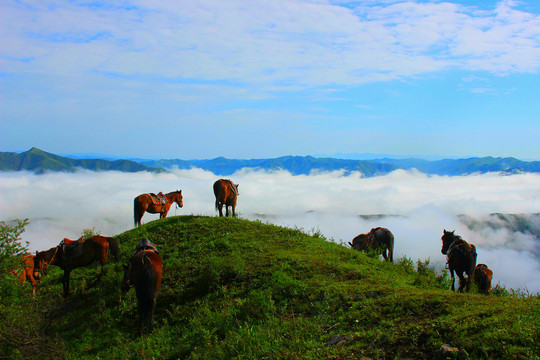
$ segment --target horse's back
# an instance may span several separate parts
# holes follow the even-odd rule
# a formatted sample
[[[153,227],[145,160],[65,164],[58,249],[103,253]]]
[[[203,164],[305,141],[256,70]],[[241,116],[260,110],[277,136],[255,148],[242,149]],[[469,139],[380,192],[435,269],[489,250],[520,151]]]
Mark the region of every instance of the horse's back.
[[[395,238],[394,237],[391,231],[386,228],[381,227],[377,227],[379,228],[372,229],[372,233],[379,239],[389,239],[393,240]]]
[[[491,288],[491,284],[493,273],[485,264],[478,264],[475,268],[474,272],[473,277],[481,293],[488,294]]]
[[[132,258],[132,266],[134,266],[134,269],[139,275],[144,273],[147,274],[155,274],[155,280],[158,284],[160,283],[163,271],[163,264],[161,256],[157,252],[150,250],[142,250]]]
[[[376,239],[379,244],[383,244],[387,246],[389,249],[393,249],[394,243],[394,236],[391,231],[386,228],[379,227],[379,228],[372,229],[372,231],[371,232]]]
[[[225,202],[228,197],[229,197],[230,189],[229,190],[230,184],[230,180],[220,179],[214,183],[214,193],[215,195],[217,200],[221,202]]]

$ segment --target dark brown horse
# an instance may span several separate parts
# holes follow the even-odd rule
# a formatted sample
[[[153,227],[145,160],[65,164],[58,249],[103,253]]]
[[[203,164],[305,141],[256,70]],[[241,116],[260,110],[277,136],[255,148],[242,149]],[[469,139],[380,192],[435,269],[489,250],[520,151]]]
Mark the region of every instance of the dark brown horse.
[[[134,215],[135,227],[140,226],[142,217],[145,212],[154,213],[160,213],[160,219],[165,218],[172,204],[177,203],[179,207],[183,207],[183,201],[182,190],[178,190],[164,195],[160,193],[161,197],[152,193],[141,194],[134,199]]]
[[[478,288],[479,292],[483,294],[488,295],[491,289],[491,284],[493,273],[485,264],[478,264],[475,268],[473,275],[473,279]]]
[[[468,243],[459,236],[454,234],[455,230],[451,232],[444,230],[443,235],[441,238],[443,244],[442,246],[441,253],[447,256],[447,267],[450,271],[452,284],[451,287],[452,291],[455,291],[455,281],[454,272],[459,276],[459,286],[458,291],[463,292],[464,288],[468,292],[470,287],[470,283],[472,278],[476,263],[477,255],[475,246]],[[465,274],[467,275],[467,279],[465,279]]]
[[[138,310],[140,318],[139,328],[141,332],[145,326],[152,330],[154,326],[154,321],[153,316],[157,295],[160,288],[163,269],[162,259],[157,252],[147,248],[137,252],[130,260],[128,265],[124,267],[123,291],[126,291],[135,286],[136,295],[138,303]]]
[[[70,285],[69,281],[71,271],[76,268],[88,266],[98,260],[102,266],[107,263],[107,255],[110,249],[116,259],[118,255],[119,247],[117,240],[112,237],[107,237],[99,235],[95,235],[87,239],[81,238],[76,241],[65,239],[58,246],[48,250],[36,253],[36,261],[41,261],[44,269],[49,265],[55,265],[61,268],[64,272],[62,279],[63,288],[65,297],[70,294]],[[99,276],[100,278],[103,273],[103,267]]]
[[[21,257],[20,261],[22,268],[15,269],[10,271],[12,273],[19,279],[21,287],[27,280],[32,284],[33,290],[32,295],[35,296],[36,285],[40,282],[41,278],[42,264],[39,260],[36,262],[36,256],[32,254],[28,254]]]
[[[222,209],[224,204],[225,206],[226,212],[225,216],[229,216],[229,205],[232,209],[232,217],[236,216],[235,211],[237,200],[239,194],[238,190],[239,184],[234,184],[231,180],[219,179],[214,183],[213,188],[214,194],[216,199],[215,203],[215,207],[219,212],[219,216],[222,217],[223,215]]]
[[[381,250],[383,256],[385,260],[393,262],[394,235],[387,229],[381,227],[377,227],[370,230],[369,234],[361,234],[355,237],[352,242],[353,243],[349,242],[349,245],[353,248],[360,251]]]

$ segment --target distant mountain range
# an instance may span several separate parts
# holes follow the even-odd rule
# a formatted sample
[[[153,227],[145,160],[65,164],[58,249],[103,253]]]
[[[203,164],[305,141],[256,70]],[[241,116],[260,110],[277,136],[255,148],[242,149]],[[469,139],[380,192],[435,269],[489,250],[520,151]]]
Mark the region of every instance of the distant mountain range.
[[[114,170],[124,172],[134,172],[143,171],[162,172],[166,170],[154,168],[129,160],[118,160],[112,161],[100,159],[73,159],[52,154],[41,150],[34,147],[28,151],[20,153],[8,152],[0,152],[0,170],[5,171],[24,171],[22,170],[32,171],[39,174],[49,171],[53,172],[60,171],[72,172],[78,169],[84,169],[96,171],[107,171]]]
[[[153,160],[137,159],[123,160],[85,159],[79,154],[74,158],[52,154],[33,147],[28,151],[20,153],[8,152],[0,152],[0,171],[18,171],[25,170],[40,173],[48,171],[75,171],[79,169],[86,169],[96,171],[104,171],[113,170],[125,172],[136,172],[140,171],[163,172],[176,168],[183,169],[200,168],[221,176],[228,176],[241,169],[246,168],[268,171],[279,170],[285,170],[294,175],[305,175],[315,172],[323,172],[340,170],[346,173],[361,172],[364,176],[369,177],[387,174],[398,169],[410,170],[415,169],[423,173],[431,175],[446,175],[453,176],[477,173],[498,172],[509,174],[526,172],[533,173],[540,173],[540,161],[524,161],[513,158],[498,158],[488,157],[461,159],[449,159],[433,161],[421,159],[393,159],[389,158],[366,160],[351,160],[331,158],[318,158],[310,156],[289,156],[267,159],[254,159],[248,160],[219,158],[204,160],[191,160],[171,159]]]

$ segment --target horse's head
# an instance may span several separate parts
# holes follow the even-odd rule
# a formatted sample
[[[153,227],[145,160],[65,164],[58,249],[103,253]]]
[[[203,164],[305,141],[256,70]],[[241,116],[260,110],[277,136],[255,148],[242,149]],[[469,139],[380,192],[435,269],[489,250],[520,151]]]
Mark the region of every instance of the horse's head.
[[[35,272],[39,272],[41,275],[41,270],[43,270],[45,265],[42,257],[38,257],[38,251],[36,251],[36,255],[35,255],[33,260],[34,262],[34,268]],[[36,277],[36,274],[34,274],[34,277]]]
[[[360,251],[364,251],[368,249],[370,241],[369,236],[366,234],[360,234],[353,239],[352,243],[349,243],[351,246],[353,248]]]
[[[56,262],[58,257],[57,255],[59,250],[59,246],[43,251],[36,251],[36,254],[34,260],[34,268],[42,270],[46,269],[48,265],[57,263]]]
[[[451,232],[444,229],[443,232],[443,236],[441,237],[442,243],[441,254],[446,255],[450,246],[454,241],[456,237],[455,232],[455,230]]]
[[[178,190],[174,192],[175,196],[174,200],[173,201],[177,203],[179,207],[183,207],[183,201],[182,190]]]

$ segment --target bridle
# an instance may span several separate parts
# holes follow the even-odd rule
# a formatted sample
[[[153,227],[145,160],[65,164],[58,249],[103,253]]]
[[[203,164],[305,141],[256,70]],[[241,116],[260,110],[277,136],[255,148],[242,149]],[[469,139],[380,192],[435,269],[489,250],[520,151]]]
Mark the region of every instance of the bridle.
[[[49,261],[43,261],[44,265],[40,270],[40,272],[46,269],[52,263],[56,256],[60,245],[56,247],[54,252],[52,256]]]

